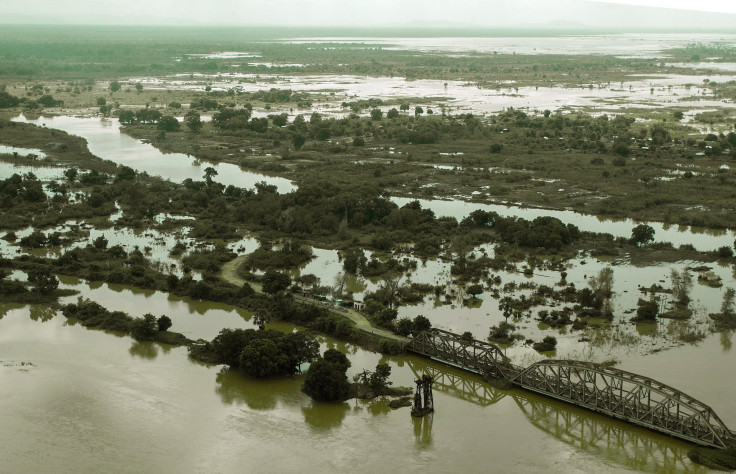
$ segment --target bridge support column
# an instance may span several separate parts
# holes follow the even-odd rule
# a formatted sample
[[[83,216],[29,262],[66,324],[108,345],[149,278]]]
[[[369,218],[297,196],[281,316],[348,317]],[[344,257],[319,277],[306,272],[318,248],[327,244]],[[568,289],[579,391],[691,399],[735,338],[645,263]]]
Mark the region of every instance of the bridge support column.
[[[416,390],[414,398],[414,403],[412,408],[411,415],[415,417],[421,417],[434,412],[432,387],[433,379],[431,376],[424,374],[422,378],[415,381],[416,385]]]

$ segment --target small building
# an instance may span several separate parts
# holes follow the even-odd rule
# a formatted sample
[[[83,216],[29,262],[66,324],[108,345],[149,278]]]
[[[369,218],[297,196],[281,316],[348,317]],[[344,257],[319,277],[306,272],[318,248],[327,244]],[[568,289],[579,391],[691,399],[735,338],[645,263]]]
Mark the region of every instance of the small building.
[[[357,311],[363,311],[365,308],[365,303],[362,301],[353,301],[353,308]]]

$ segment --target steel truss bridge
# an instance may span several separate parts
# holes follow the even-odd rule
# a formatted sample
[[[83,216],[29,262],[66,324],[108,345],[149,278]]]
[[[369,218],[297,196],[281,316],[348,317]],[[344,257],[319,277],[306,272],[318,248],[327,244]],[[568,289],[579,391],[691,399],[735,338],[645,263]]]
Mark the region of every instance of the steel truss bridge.
[[[434,380],[433,390],[485,407],[499,402],[507,397],[512,399],[532,425],[569,445],[597,455],[605,452],[608,459],[627,469],[633,467],[652,472],[682,472],[703,473],[709,471],[688,461],[687,454],[688,448],[665,442],[663,436],[648,434],[630,424],[600,415],[591,415],[584,410],[569,404],[521,390],[504,391],[492,387],[478,378],[465,376],[459,371],[438,362],[420,365],[409,360],[408,365],[417,379],[429,374]]]
[[[525,368],[512,364],[499,347],[489,343],[465,338],[456,334],[438,329],[432,329],[421,333],[407,344],[406,350],[487,377],[502,379],[513,385],[582,407],[593,411],[701,445],[717,448],[736,447],[736,433],[730,430],[710,407],[676,389],[644,376],[613,368],[591,363],[568,360],[546,360],[535,363]]]

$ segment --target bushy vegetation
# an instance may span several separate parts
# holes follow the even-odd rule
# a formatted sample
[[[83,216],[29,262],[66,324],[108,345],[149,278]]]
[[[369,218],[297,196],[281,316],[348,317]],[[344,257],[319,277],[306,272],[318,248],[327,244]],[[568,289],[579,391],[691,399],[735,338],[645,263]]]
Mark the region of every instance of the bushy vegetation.
[[[306,394],[316,400],[325,402],[346,400],[350,395],[351,387],[346,374],[347,369],[351,366],[350,362],[343,353],[334,349],[327,349],[323,356],[314,361],[306,374],[302,390]]]
[[[73,318],[82,325],[89,328],[115,331],[128,334],[139,341],[147,341],[151,340],[174,345],[185,345],[192,342],[181,334],[167,331],[171,326],[171,320],[166,316],[156,317],[149,313],[140,318],[135,318],[121,311],[110,311],[98,303],[87,299],[79,297],[77,302],[61,306],[62,314],[67,318]]]
[[[312,336],[303,331],[284,333],[272,330],[238,329],[224,329],[211,341],[198,344],[190,347],[190,356],[195,359],[211,363],[225,364],[238,369],[253,377],[267,377],[281,375],[288,375],[301,372],[301,365],[312,361],[319,356],[319,344]]]

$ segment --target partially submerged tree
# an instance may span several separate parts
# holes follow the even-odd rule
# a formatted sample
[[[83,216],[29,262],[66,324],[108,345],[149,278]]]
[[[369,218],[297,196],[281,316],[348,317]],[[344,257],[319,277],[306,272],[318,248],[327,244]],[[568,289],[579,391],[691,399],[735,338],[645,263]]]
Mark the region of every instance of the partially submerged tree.
[[[677,272],[675,269],[671,269],[670,276],[672,283],[672,294],[677,303],[685,305],[689,303],[690,299],[689,295],[693,285],[693,281],[692,276],[689,271],[685,268],[681,272]]]

